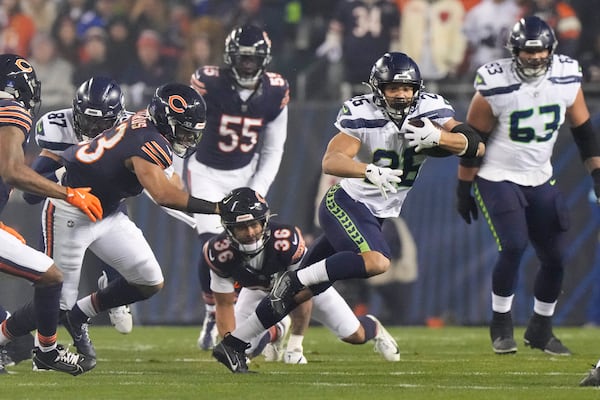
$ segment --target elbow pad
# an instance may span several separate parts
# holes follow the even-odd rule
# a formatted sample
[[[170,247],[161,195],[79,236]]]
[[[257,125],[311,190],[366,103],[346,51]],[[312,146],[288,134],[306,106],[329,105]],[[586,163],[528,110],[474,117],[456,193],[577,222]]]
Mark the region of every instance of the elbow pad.
[[[571,130],[575,143],[577,146],[582,160],[585,160],[591,157],[600,156],[600,146],[596,137],[596,134],[589,118],[586,122],[577,127],[572,127]]]
[[[477,154],[479,143],[482,143],[483,141],[480,135],[476,130],[466,123],[462,123],[452,128],[451,132],[456,133],[460,133],[464,135],[467,141],[467,146],[464,151],[460,157],[467,158],[473,158],[477,156]]]

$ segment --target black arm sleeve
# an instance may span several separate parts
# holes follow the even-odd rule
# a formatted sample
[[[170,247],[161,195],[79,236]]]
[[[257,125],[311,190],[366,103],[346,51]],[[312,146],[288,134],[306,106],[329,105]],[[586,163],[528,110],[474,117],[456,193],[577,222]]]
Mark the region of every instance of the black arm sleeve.
[[[218,214],[217,205],[218,203],[207,201],[202,199],[196,198],[190,195],[188,199],[187,207],[186,211],[191,213],[206,214]]]
[[[451,132],[456,133],[461,133],[466,137],[467,141],[467,148],[464,154],[459,157],[468,158],[472,158],[476,157],[479,143],[482,143],[482,139],[480,135],[476,130],[466,123],[462,123],[452,128]]]
[[[572,127],[571,130],[575,143],[577,146],[582,160],[595,156],[600,156],[600,146],[597,139],[596,134],[589,118],[586,122],[577,127]]]

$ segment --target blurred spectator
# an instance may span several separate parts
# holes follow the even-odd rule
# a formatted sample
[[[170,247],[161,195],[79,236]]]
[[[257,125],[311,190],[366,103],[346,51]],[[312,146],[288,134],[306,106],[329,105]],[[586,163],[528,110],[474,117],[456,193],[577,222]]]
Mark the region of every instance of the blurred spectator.
[[[600,33],[600,24],[597,22],[600,21],[600,3],[596,1],[584,0],[572,0],[570,3],[575,10],[578,17],[581,23],[582,28],[578,46],[578,54],[582,54],[594,51],[594,47],[596,44],[596,38]]]
[[[135,46],[136,37],[129,24],[128,19],[124,16],[112,17],[107,26],[108,42],[107,57],[110,61],[111,74],[117,82],[121,82],[128,65],[135,60],[135,54],[132,50]]]
[[[578,50],[578,44],[581,33],[581,23],[574,9],[566,2],[554,0],[534,0],[529,2],[525,10],[525,15],[535,15],[546,21],[554,30],[558,40],[558,45],[555,53],[576,57]]]
[[[59,2],[58,13],[59,17],[67,16],[71,18],[73,21],[78,22],[79,20],[86,11],[90,9],[90,0],[63,0]]]
[[[464,13],[463,4],[458,0],[409,0],[404,6],[401,18],[400,49],[414,59],[420,68],[421,75],[428,86],[428,91],[435,91],[432,87],[437,80],[457,76],[460,67],[464,60],[467,46],[466,39],[462,32]]]
[[[31,54],[29,60],[35,69],[38,79],[42,82],[43,94],[43,100],[42,104],[43,110],[54,110],[72,106],[71,105],[72,98],[75,92],[75,88],[72,83],[73,66],[68,62],[60,57],[57,53],[54,39],[48,33],[39,33],[32,39]]]
[[[13,53],[25,57],[29,56],[30,43],[35,33],[35,25],[33,19],[22,12],[19,0],[1,0],[0,11],[0,53]]]
[[[99,27],[92,27],[87,30],[85,35],[83,44],[80,55],[80,60],[73,75],[73,84],[77,87],[92,76],[104,76],[112,78],[111,71],[111,67],[107,57],[107,35],[104,29]]]
[[[142,32],[143,30],[150,29],[158,32],[161,36],[166,34],[169,25],[169,21],[167,17],[169,15],[166,2],[161,0],[136,0],[129,14],[129,19],[132,26],[136,32]]]
[[[170,67],[168,61],[161,54],[161,38],[158,32],[151,30],[145,30],[140,33],[136,43],[137,60],[129,65],[124,75],[123,82],[127,87],[124,89],[129,98],[126,104],[131,104],[132,110],[139,109],[148,104],[153,95],[156,88],[161,85],[174,79],[174,73]]]
[[[262,0],[240,0],[237,2],[229,2],[234,4],[230,7],[228,7],[228,12],[221,16],[224,24],[225,31],[229,32],[236,27],[244,25],[253,25],[261,28],[267,31],[268,34],[271,34],[266,25],[261,11],[263,6]]]
[[[220,65],[221,63],[220,57],[215,57],[212,51],[212,45],[208,36],[202,34],[191,37],[180,59],[177,72],[177,81],[185,84],[189,83],[189,78],[199,67],[207,65]]]
[[[93,2],[93,7],[82,14],[78,21],[77,28],[77,34],[79,37],[84,36],[88,29],[94,27],[98,27],[106,29],[108,22],[115,14],[114,8],[116,3],[115,0],[97,0]]]
[[[316,50],[317,56],[325,57],[332,63],[336,63],[341,60],[343,75],[340,97],[345,99],[357,94],[364,93],[367,89],[362,83],[365,79],[365,71],[369,71],[375,60],[388,51],[398,36],[398,27],[400,19],[397,7],[393,2],[386,0],[357,0],[353,1],[341,0],[337,5],[324,42]]]
[[[473,73],[482,65],[490,61],[505,57],[511,56],[506,47],[507,39],[513,26],[521,16],[522,10],[514,0],[484,0],[466,13],[463,26],[463,32],[467,39],[469,47],[468,54],[469,68],[469,72]]]
[[[211,53],[214,60],[214,65],[219,65],[222,61],[222,56],[224,52],[224,45],[227,32],[224,29],[223,22],[219,18],[207,15],[205,15],[195,19],[191,23],[188,41],[196,37],[204,36],[209,40],[211,47]],[[187,80],[189,80],[189,75]]]
[[[57,2],[45,0],[20,0],[23,12],[27,15],[34,21],[36,30],[38,32],[50,33],[57,16]]]
[[[63,15],[58,17],[52,28],[52,37],[54,38],[58,55],[75,66],[79,63],[79,41],[76,34],[76,22],[68,15]]]

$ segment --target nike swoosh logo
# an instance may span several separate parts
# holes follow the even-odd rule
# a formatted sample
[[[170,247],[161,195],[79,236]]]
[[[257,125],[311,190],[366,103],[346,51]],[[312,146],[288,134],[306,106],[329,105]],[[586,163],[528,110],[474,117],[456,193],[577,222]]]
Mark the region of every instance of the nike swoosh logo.
[[[553,186],[556,184],[556,179],[553,179],[549,181],[549,183],[552,187]]]
[[[213,255],[212,250],[209,249],[208,254],[209,259],[211,262],[215,260],[215,256]]]
[[[292,240],[292,244],[295,245],[299,244],[298,243],[298,239],[297,235],[294,235],[294,239]]]

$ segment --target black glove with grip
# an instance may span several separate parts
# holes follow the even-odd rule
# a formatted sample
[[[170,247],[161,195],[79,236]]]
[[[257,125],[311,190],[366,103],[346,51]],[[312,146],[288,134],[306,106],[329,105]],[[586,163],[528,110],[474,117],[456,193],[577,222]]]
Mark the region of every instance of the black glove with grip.
[[[458,212],[468,225],[471,223],[471,219],[477,220],[478,216],[478,212],[477,205],[474,198],[471,194],[472,181],[465,181],[459,179],[456,192],[457,196],[457,200],[456,207]]]

